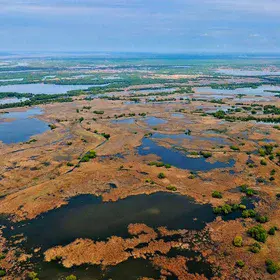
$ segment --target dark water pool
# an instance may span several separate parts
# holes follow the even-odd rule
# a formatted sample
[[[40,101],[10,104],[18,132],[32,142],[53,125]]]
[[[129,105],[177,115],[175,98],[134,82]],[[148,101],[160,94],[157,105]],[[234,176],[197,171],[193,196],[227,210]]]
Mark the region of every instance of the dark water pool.
[[[113,235],[120,236],[124,238],[130,237],[127,231],[127,226],[131,223],[144,223],[154,228],[161,226],[165,226],[170,229],[191,229],[200,230],[204,228],[206,223],[214,220],[215,216],[210,205],[202,205],[197,203],[189,197],[173,193],[163,192],[159,192],[149,195],[141,195],[133,196],[114,202],[103,202],[100,197],[89,195],[81,195],[70,199],[68,204],[57,209],[49,211],[35,219],[18,223],[11,223],[2,218],[2,224],[8,226],[3,232],[5,237],[11,240],[11,236],[22,234],[27,238],[20,246],[24,248],[27,252],[33,252],[34,248],[42,247],[42,252],[51,247],[58,245],[66,245],[78,238],[88,238],[96,240],[104,240]],[[39,279],[43,280],[62,279],[69,275],[74,274],[81,280],[97,279],[134,280],[144,277],[159,279],[161,274],[158,269],[153,267],[149,259],[129,259],[115,266],[109,266],[103,271],[100,266],[92,265],[84,265],[68,269],[56,262],[45,263],[41,256],[34,255],[31,262],[35,265],[34,270],[38,273]],[[206,278],[209,274],[209,264],[191,259],[187,264],[191,273],[205,274]],[[172,249],[168,255],[170,257],[182,254]],[[186,257],[198,255],[189,251]]]
[[[43,214],[37,218],[27,222],[21,222],[14,225],[14,231],[8,227],[3,233],[8,236],[23,233],[27,238],[24,246],[28,249],[40,247],[44,250],[57,245],[65,245],[73,241],[77,238],[87,238],[99,240],[104,240],[113,235],[124,237],[129,237],[127,230],[127,226],[131,223],[144,223],[152,227],[166,226],[170,229],[194,229],[199,230],[204,228],[206,222],[210,222],[214,220],[215,216],[210,205],[204,205],[198,204],[188,197],[177,194],[165,192],[160,192],[149,195],[141,195],[133,196],[114,202],[103,202],[100,197],[89,195],[81,195],[70,199],[68,204],[59,208]]]
[[[218,168],[224,168],[233,167],[236,162],[232,159],[228,162],[221,162],[217,161],[213,163],[208,162],[205,158],[194,158],[188,157],[183,153],[179,151],[173,149],[169,149],[165,147],[159,145],[154,141],[148,138],[143,138],[141,146],[138,147],[138,153],[141,155],[147,155],[154,154],[160,157],[163,162],[170,164],[178,168],[191,170],[194,171],[207,171]]]
[[[64,279],[68,276],[72,274],[76,276],[80,280],[98,280],[102,279],[125,280],[136,280],[140,277],[144,277],[158,279],[160,278],[160,271],[153,267],[149,260],[139,259],[129,259],[126,261],[121,263],[116,266],[112,266],[105,269],[106,270],[101,270],[100,266],[89,266],[85,265],[77,267],[73,267],[69,269],[63,267],[57,263],[53,262],[49,263],[42,263],[37,266],[37,271],[40,280]]]

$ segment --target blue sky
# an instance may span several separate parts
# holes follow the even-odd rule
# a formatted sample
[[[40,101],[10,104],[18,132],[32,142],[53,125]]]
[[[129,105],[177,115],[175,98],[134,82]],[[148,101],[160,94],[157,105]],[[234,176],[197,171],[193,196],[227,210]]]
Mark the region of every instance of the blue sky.
[[[193,52],[280,52],[280,0],[0,0],[0,50],[9,51],[114,51],[184,53]]]

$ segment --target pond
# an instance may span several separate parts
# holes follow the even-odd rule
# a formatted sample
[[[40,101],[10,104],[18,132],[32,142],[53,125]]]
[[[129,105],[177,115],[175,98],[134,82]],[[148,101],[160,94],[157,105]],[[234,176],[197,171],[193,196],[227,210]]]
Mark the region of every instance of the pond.
[[[217,161],[213,163],[208,162],[204,157],[195,158],[187,157],[187,155],[179,151],[161,146],[151,139],[147,138],[143,138],[141,146],[138,147],[138,155],[147,155],[154,154],[161,158],[161,161],[172,165],[178,168],[190,170],[195,171],[208,171],[213,169],[233,167],[236,162],[232,159],[228,162],[221,162]]]
[[[109,84],[91,85],[65,85],[47,84],[41,83],[39,84],[22,84],[10,85],[0,86],[0,92],[13,92],[22,93],[43,94],[62,94],[72,90],[80,90],[87,89],[91,87],[104,87],[108,85]]]
[[[38,108],[34,108],[26,111],[15,112],[0,114],[0,139],[3,143],[8,144],[28,141],[31,136],[40,134],[48,130],[49,128],[47,123],[36,118],[32,117],[43,114],[42,110]]]
[[[150,117],[149,117],[142,119],[147,125],[151,126],[155,126],[163,124],[166,124],[167,122],[167,120],[164,120],[164,119],[152,116]]]

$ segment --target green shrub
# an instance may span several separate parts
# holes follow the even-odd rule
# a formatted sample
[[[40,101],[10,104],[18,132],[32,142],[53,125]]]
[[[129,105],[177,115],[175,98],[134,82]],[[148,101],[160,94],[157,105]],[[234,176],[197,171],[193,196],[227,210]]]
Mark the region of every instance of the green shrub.
[[[242,217],[245,218],[252,218],[256,216],[256,211],[252,209],[248,210],[246,210],[242,211]]]
[[[249,186],[246,184],[244,184],[239,187],[241,192],[244,193],[245,193]]]
[[[280,265],[278,264],[277,264],[271,260],[266,260],[265,264],[266,264],[267,271],[269,274],[273,274],[277,273],[280,268]]]
[[[91,158],[92,159],[96,157],[96,152],[93,150],[91,150],[88,152],[82,157],[80,161],[83,162],[89,162]]]
[[[233,211],[237,211],[239,208],[239,204],[233,204],[232,206],[231,204],[232,210]]]
[[[58,127],[54,124],[50,124],[48,125],[52,131],[53,130]]]
[[[149,166],[164,167],[168,169],[172,167],[171,166],[170,164],[165,164],[162,162],[152,162],[148,163]]]
[[[241,210],[245,210],[246,209],[246,205],[240,204],[239,205],[239,209]]]
[[[253,253],[259,253],[261,249],[261,245],[258,243],[256,242],[251,245],[249,250]]]
[[[275,235],[275,234],[278,229],[275,225],[274,227],[272,227],[268,230],[268,234],[271,235]]]
[[[249,236],[250,236],[256,240],[260,242],[261,242],[265,243],[268,235],[266,231],[262,226],[263,225],[257,225],[253,227],[248,230],[248,232]]]
[[[66,279],[67,280],[77,280],[77,277],[73,275],[69,275],[71,276],[67,276]]]
[[[162,179],[166,178],[165,174],[161,172],[162,173],[159,173],[157,177],[160,179]]]
[[[171,191],[175,191],[178,189],[174,186],[170,185],[166,187],[166,189]]]
[[[273,160],[275,158],[273,154],[271,156],[270,154],[268,158],[270,159],[268,160]]]
[[[260,156],[265,156],[266,155],[265,150],[261,148],[260,150],[259,148],[259,152]]]
[[[92,112],[95,114],[99,114],[100,115],[104,114],[104,111],[98,111],[96,110]]]
[[[239,151],[240,150],[239,147],[233,145],[229,147],[231,148],[229,149],[232,149],[234,151]]]
[[[243,243],[243,240],[241,236],[236,236],[233,241],[233,245],[236,247],[242,247]]]
[[[265,154],[268,155],[272,154],[274,146],[273,148],[273,145],[269,144],[268,144],[263,147],[265,151]]]
[[[226,215],[232,212],[232,206],[227,204],[226,204],[222,206],[220,206],[213,208],[213,212],[216,214],[221,214]]]
[[[201,151],[200,153],[204,158],[208,158],[212,157],[212,153],[210,152]]]
[[[252,196],[256,194],[258,194],[256,193],[258,192],[253,189],[249,188],[249,186],[245,184],[240,186],[240,190],[241,192],[246,194],[248,196]]]
[[[38,280],[37,275],[39,275],[35,272],[29,272],[27,276],[28,276],[28,279],[35,280],[37,278]]]
[[[104,137],[104,138],[108,140],[110,138],[110,134],[104,133],[104,132],[100,134]]]
[[[263,158],[260,162],[261,165],[266,166],[267,164],[267,163]]]
[[[251,209],[247,210],[242,211],[242,217],[245,218],[252,218],[256,217],[256,213],[257,214],[255,210]]]
[[[212,194],[213,199],[214,198],[218,198],[221,199],[222,197],[222,193],[218,191],[214,191]]]
[[[266,216],[262,216],[258,215],[256,218],[257,221],[261,223],[265,223],[269,221],[268,217]]]
[[[236,266],[242,268],[246,265],[245,264],[244,261],[240,260],[237,260],[236,262]]]
[[[155,182],[151,179],[146,179],[145,181],[146,183],[155,184]]]

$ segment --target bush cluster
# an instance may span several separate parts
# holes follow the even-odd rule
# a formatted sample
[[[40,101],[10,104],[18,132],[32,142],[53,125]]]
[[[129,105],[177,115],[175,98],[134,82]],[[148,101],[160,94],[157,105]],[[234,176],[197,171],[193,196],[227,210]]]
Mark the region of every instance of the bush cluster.
[[[83,162],[89,162],[90,160],[91,159],[96,158],[96,152],[93,150],[92,150],[88,152],[82,157],[80,161]]]
[[[264,243],[265,243],[268,236],[268,235],[266,231],[262,226],[263,225],[258,225],[254,226],[248,230],[248,234],[257,241]]]

